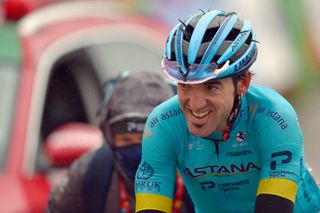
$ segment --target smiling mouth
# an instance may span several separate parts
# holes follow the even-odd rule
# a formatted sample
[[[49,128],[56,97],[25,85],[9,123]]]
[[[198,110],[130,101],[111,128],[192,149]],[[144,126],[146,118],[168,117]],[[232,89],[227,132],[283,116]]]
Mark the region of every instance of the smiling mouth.
[[[191,110],[190,111],[191,113],[195,118],[200,119],[204,118],[205,117],[210,114],[210,111],[200,112],[195,112]]]

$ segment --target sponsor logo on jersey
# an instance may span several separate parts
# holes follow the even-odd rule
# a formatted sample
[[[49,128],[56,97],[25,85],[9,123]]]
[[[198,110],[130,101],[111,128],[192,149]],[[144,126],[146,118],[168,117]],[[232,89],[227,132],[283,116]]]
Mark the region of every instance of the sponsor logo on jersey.
[[[208,181],[200,182],[201,189],[205,191],[212,189],[217,188],[222,192],[227,192],[240,190],[241,187],[246,185],[250,184],[250,181],[247,179],[243,180],[239,180],[234,182],[228,182],[218,183],[218,184],[213,181]]]
[[[292,158],[292,154],[289,150],[286,150],[277,152],[271,154],[271,158],[272,160],[270,163],[270,168],[269,177],[272,178],[285,178],[289,176],[295,175],[294,172],[283,170],[284,163],[285,164],[287,164],[291,162]]]
[[[298,175],[293,172],[289,171],[270,171],[269,173],[269,177],[272,178],[287,178],[291,176],[292,178],[292,176],[296,176]]]
[[[279,113],[274,111],[268,110],[266,113],[266,115],[275,121],[281,128],[282,129],[286,129],[288,125],[287,124],[280,114],[277,114]]]
[[[158,117],[156,116],[154,117],[153,117],[148,121],[148,125],[151,129],[152,128],[157,124],[159,123]]]
[[[292,153],[290,151],[286,150],[278,152],[276,152],[271,154],[271,159],[273,159],[270,163],[270,169],[272,170],[276,170],[277,165],[286,164],[291,162],[292,157]]]
[[[188,145],[188,149],[190,150],[194,150],[199,151],[203,150],[204,146],[204,144],[199,141],[194,141],[196,142],[190,142]]]
[[[161,119],[161,120],[165,120],[169,119],[173,117],[175,117],[181,114],[183,114],[182,110],[181,109],[181,108],[174,110],[170,110],[160,115]]]
[[[250,182],[247,178],[246,180],[241,180],[233,182],[229,182],[219,183],[218,186],[220,191],[224,192],[235,191],[240,190],[241,187],[246,185],[250,184]]]
[[[257,114],[258,113],[263,114],[270,118],[274,121],[279,125],[281,129],[286,129],[288,125],[287,124],[283,117],[279,114],[281,113],[268,109],[267,109],[264,107],[259,107]]]
[[[205,182],[200,182],[200,183],[202,190],[206,190],[204,191],[215,188],[215,184],[216,185],[214,181],[203,181]]]
[[[237,131],[236,137],[236,141],[239,142],[245,142],[247,139],[247,133],[244,131],[239,131],[238,133]]]
[[[226,156],[234,157],[238,157],[252,154],[252,151],[250,150],[244,150],[242,151],[228,152],[227,151]]]
[[[151,129],[152,128],[158,124],[159,122],[159,121],[163,120],[167,120],[174,117],[184,113],[182,112],[181,108],[177,108],[179,109],[173,109],[168,111],[164,113],[159,116],[155,116],[149,119],[151,120],[148,121],[148,125]]]
[[[137,173],[137,179],[142,180],[146,180],[150,178],[154,175],[154,170],[152,166],[145,161],[139,166]]]
[[[231,146],[236,147],[246,146],[248,145],[247,138],[247,132],[245,131],[239,131],[236,133],[236,137],[235,139],[237,143],[236,143]]]
[[[201,167],[197,167],[193,169],[187,168],[184,169],[184,173],[188,176],[190,176],[193,178],[201,178],[209,176],[230,176],[242,174],[252,173],[259,172],[260,170],[261,169],[252,162],[247,163],[231,164],[227,166],[228,165],[209,165]]]
[[[150,180],[150,179],[154,174],[154,170],[152,166],[146,162],[144,161],[139,167],[137,171],[136,180],[137,178],[135,186],[137,190],[139,190],[143,191],[143,190],[160,192],[161,186],[161,182],[157,181]]]
[[[306,203],[310,203],[311,199],[312,201],[312,196],[310,196],[310,193],[309,193],[307,188],[305,182],[302,182],[301,186],[300,186],[303,192],[302,194],[303,194],[302,198]]]

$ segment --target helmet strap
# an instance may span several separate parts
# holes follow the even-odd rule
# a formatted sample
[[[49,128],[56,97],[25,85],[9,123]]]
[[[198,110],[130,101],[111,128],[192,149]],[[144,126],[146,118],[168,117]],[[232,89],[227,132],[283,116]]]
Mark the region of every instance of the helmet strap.
[[[243,94],[241,94],[239,95],[237,91],[237,85],[239,77],[234,77],[232,78],[235,90],[234,91],[234,103],[231,111],[229,115],[227,120],[227,124],[223,133],[222,140],[224,141],[228,140],[230,136],[230,132],[235,121],[237,117],[240,107],[240,105]]]

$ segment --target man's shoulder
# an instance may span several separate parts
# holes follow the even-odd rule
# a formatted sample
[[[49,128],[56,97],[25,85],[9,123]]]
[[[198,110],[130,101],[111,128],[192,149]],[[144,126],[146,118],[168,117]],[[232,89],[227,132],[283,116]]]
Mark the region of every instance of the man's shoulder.
[[[181,107],[180,107],[177,95],[173,97],[164,102],[156,107],[152,112],[149,117],[149,118],[152,117],[157,118],[158,122],[163,121],[175,120],[171,118],[173,118],[183,116],[183,113]]]
[[[182,110],[179,104],[178,97],[174,96],[156,107],[151,113],[148,117],[148,119],[146,125],[147,129],[161,129],[167,126],[178,126],[182,128],[182,129],[186,129],[183,127],[186,127],[186,123],[184,115]],[[172,130],[174,129],[172,128],[168,128]]]
[[[287,111],[289,110],[294,111],[293,107],[292,106],[285,97],[283,97],[280,93],[269,87],[267,87],[259,85],[251,85],[247,93],[247,97],[249,102],[249,106],[251,104],[255,104],[261,107],[282,111],[282,110]]]
[[[287,129],[288,126],[296,126],[297,120],[298,120],[297,115],[292,105],[280,94],[274,90],[270,88],[262,86],[255,85],[250,87],[246,96],[248,101],[249,114],[253,119],[255,125],[260,124],[263,128],[267,125],[275,126],[275,128],[280,127],[282,130]]]

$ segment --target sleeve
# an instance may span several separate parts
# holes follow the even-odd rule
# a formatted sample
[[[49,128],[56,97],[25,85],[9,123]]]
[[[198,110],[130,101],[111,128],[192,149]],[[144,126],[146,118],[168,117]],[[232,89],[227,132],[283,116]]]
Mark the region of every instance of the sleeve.
[[[289,212],[293,209],[293,207],[302,170],[301,162],[303,157],[303,151],[302,144],[303,138],[296,114],[291,106],[285,105],[277,110],[271,108],[262,110],[257,123],[257,136],[258,146],[257,148],[260,154],[261,166],[261,175],[257,192],[256,209],[262,209],[267,210],[272,207],[271,202],[277,209],[282,208],[283,212],[288,212],[287,210],[291,209]]]
[[[166,212],[172,212],[172,205],[173,193],[176,175],[176,149],[174,145],[175,135],[170,131],[169,124],[164,121],[161,121],[161,117],[156,115],[156,113],[152,113],[149,117],[144,130],[142,145],[142,159],[136,174],[135,181],[136,207],[136,212],[141,212],[144,210]]]
[[[49,196],[47,208],[46,212],[54,213],[63,212],[86,212],[85,206],[83,202],[82,190],[83,180],[88,167],[90,161],[93,155],[93,151],[85,154],[80,158],[73,162],[65,176],[61,180],[56,186],[54,186]]]

